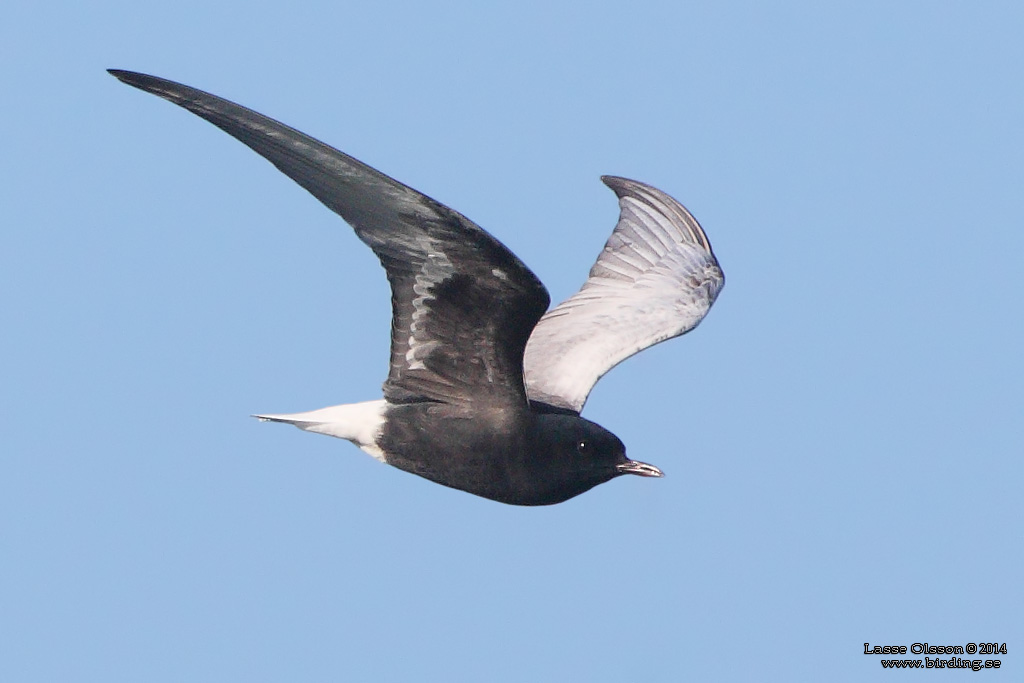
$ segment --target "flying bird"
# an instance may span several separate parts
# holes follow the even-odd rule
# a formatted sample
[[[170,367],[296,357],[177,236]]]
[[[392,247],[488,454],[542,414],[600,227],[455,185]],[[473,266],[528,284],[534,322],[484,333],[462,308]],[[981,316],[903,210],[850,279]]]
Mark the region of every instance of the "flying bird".
[[[550,295],[536,276],[505,246],[463,215],[324,143],[258,113],[211,94],[164,79],[129,71],[109,70],[117,79],[175,103],[212,123],[254,150],[349,223],[380,260],[391,286],[393,311],[389,371],[381,399],[292,414],[262,414],[254,417],[348,440],[380,461],[435,482],[493,500],[516,505],[548,505],[562,502],[623,474],[662,477],[658,467],[629,459],[621,439],[580,414],[597,379],[623,360],[651,345],[689,332],[705,317],[725,281],[705,233],[688,210],[668,195],[644,183],[609,175],[601,179],[618,196],[620,219],[579,291],[549,311]]]

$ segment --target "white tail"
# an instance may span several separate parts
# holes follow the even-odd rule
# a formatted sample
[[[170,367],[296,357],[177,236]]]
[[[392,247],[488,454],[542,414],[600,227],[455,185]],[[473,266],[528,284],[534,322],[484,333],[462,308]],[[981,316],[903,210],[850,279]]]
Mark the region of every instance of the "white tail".
[[[384,423],[387,404],[384,399],[372,401],[334,406],[308,412],[289,414],[270,414],[252,415],[262,421],[270,421],[291,424],[303,430],[323,434],[350,441],[379,461],[386,462],[385,455],[377,443]]]

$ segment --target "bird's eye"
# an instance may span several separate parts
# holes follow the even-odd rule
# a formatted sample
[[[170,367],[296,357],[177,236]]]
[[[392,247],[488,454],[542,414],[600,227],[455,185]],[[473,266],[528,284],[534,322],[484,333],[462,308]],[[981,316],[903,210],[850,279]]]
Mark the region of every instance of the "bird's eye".
[[[589,441],[581,439],[577,443],[577,451],[581,454],[588,455],[591,449]]]

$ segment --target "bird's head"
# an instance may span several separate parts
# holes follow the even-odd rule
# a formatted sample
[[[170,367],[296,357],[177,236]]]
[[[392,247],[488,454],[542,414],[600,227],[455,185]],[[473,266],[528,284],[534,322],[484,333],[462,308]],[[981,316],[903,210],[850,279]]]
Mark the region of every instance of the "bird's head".
[[[628,459],[623,442],[608,430],[575,414],[545,413],[537,416],[537,443],[531,458],[536,479],[545,482],[538,504],[550,504],[564,501],[623,474],[631,474],[648,477],[660,477],[664,474],[655,466]]]

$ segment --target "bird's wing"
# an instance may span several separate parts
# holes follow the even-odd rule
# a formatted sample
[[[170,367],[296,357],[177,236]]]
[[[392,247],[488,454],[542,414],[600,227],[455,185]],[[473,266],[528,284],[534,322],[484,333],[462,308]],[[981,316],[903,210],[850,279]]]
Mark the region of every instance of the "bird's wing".
[[[724,284],[724,277],[702,227],[680,203],[661,191],[640,182],[607,175],[601,179],[618,195],[620,209],[620,220],[580,290],[544,315],[528,341],[525,358],[525,374],[528,396],[532,401],[580,413],[594,384],[617,363],[652,345],[688,332],[704,318]]]
[[[531,330],[548,306],[549,297],[541,282],[518,258],[492,236],[459,213],[331,147],[267,117],[216,96],[171,81],[132,72],[111,70],[111,74],[128,84],[164,98],[209,121],[256,151],[354,227],[358,237],[378,255],[391,285],[393,310],[390,373],[384,385],[385,398],[393,402],[428,400],[459,404],[483,399],[526,402],[522,366],[524,349]]]

